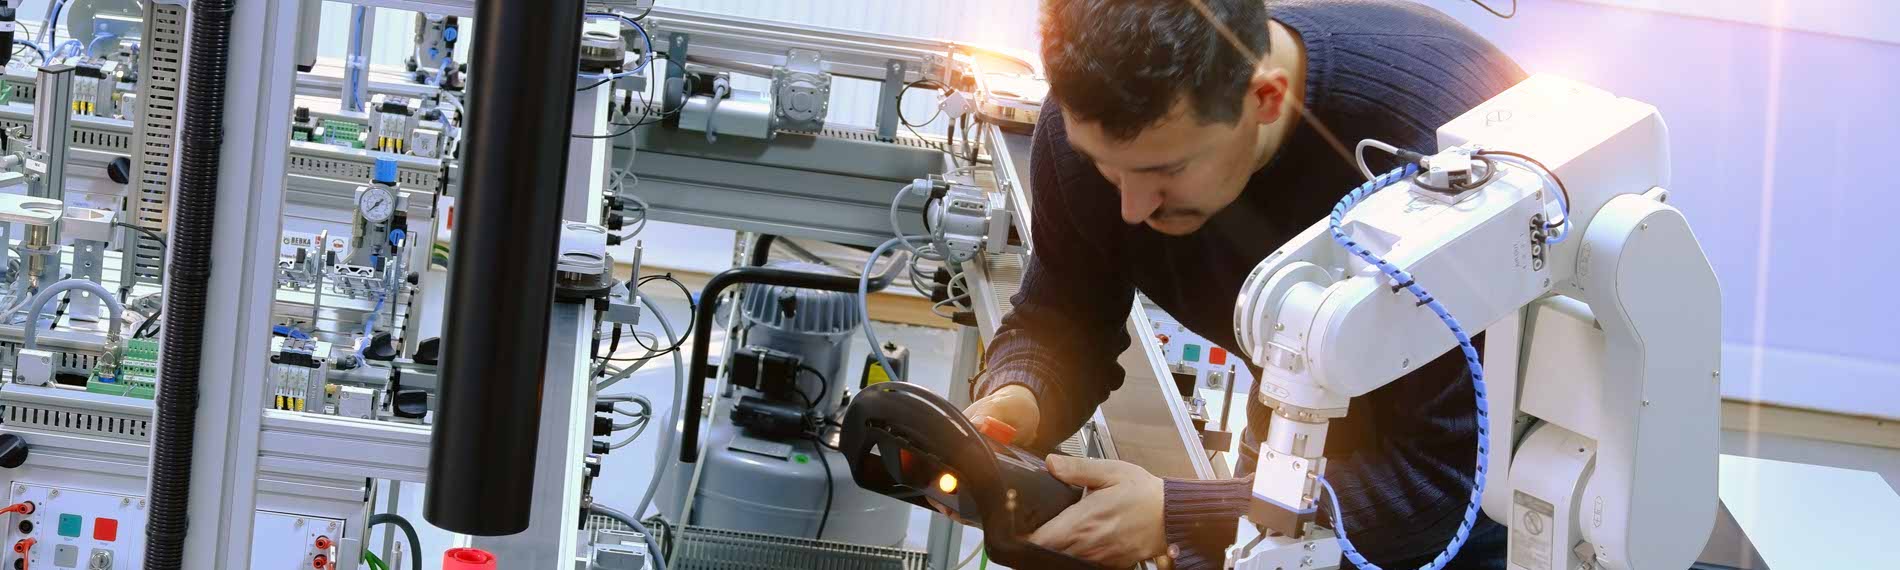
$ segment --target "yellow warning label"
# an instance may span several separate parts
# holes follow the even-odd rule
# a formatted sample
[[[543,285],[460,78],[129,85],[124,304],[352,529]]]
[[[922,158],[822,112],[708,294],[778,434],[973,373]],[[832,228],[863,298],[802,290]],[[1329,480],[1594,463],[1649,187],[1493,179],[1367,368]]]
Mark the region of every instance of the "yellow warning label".
[[[876,363],[872,363],[868,368],[867,379],[865,387],[877,384],[891,381],[891,379],[882,366]]]

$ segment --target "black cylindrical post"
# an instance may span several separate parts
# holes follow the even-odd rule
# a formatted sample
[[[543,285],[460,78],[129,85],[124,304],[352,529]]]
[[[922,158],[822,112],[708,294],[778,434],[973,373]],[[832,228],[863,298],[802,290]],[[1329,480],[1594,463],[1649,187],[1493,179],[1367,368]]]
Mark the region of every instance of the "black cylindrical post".
[[[440,374],[442,379],[431,448],[425,515],[436,526],[458,533],[489,536],[521,533],[529,524],[549,327],[562,208],[583,5],[583,0],[479,0],[470,74],[468,129],[462,160],[465,180],[456,207]]]

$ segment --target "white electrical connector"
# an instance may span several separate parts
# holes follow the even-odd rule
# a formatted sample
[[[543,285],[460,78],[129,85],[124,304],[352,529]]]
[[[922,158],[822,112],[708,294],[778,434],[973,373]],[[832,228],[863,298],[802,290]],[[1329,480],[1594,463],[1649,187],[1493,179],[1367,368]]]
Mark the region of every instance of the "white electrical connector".
[[[1472,151],[1463,147],[1453,147],[1426,158],[1423,164],[1425,168],[1423,175],[1426,181],[1436,186],[1445,187],[1450,186],[1454,180],[1462,180],[1471,175]]]
[[[15,370],[14,383],[35,386],[44,386],[52,382],[54,375],[54,355],[48,351],[36,349],[23,349],[18,352]]]
[[[939,106],[948,119],[954,122],[970,113],[973,109],[971,102],[962,92],[953,92],[941,100]]]
[[[337,396],[337,408],[336,415],[364,419],[375,419],[376,403],[377,392],[373,389],[353,386],[340,386]]]

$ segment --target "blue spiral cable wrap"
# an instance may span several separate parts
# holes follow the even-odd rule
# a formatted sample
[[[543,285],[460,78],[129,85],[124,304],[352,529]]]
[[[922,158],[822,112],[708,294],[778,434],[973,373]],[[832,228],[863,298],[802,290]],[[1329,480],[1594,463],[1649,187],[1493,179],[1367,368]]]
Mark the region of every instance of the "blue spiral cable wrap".
[[[1396,283],[1400,284],[1440,318],[1454,336],[1467,361],[1475,394],[1478,439],[1474,482],[1461,524],[1445,549],[1421,570],[1439,570],[1455,557],[1468,538],[1477,518],[1486,481],[1489,446],[1488,409],[1483,371],[1478,352],[1466,331],[1444,306],[1419,285],[1410,273],[1393,265],[1350,238],[1341,228],[1345,213],[1364,199],[1395,182],[1408,178],[1416,172],[1417,165],[1407,164],[1360,186],[1340,200],[1330,214],[1330,232],[1334,241],[1347,250],[1377,268]],[[1378,566],[1365,559],[1352,544],[1342,523],[1337,495],[1328,481],[1322,476],[1317,479],[1330,501],[1334,530],[1345,557],[1361,570],[1381,570]]]

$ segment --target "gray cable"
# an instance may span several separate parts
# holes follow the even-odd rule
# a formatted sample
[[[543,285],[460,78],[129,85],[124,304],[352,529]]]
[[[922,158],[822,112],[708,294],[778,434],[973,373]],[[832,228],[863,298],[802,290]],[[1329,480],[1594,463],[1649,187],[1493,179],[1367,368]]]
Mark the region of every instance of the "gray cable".
[[[650,550],[650,557],[653,561],[656,570],[665,570],[665,562],[661,552],[657,537],[636,519],[623,512],[597,503],[590,505],[590,511],[617,521],[642,534]]]
[[[631,444],[640,437],[651,423],[651,420],[640,420],[634,433],[622,441],[611,444],[608,448],[610,451],[619,449]]]
[[[634,418],[633,420],[625,423],[615,423],[611,426],[613,431],[637,428],[644,432],[646,424],[651,420],[652,414],[651,403],[643,396],[636,395],[624,401],[640,405],[641,410],[637,412],[628,412],[617,407],[619,402],[613,402],[609,405],[614,412]],[[639,437],[637,431],[633,438]]]
[[[596,387],[597,391],[606,389],[629,377],[641,369],[653,360],[654,354],[650,353],[647,356],[635,361],[630,366],[615,373],[615,374],[596,383]]]
[[[953,565],[952,570],[959,570],[967,566],[972,561],[984,550],[984,545],[979,543],[968,555],[954,566]]]
[[[93,294],[104,301],[109,310],[109,338],[118,339],[121,331],[121,321],[124,310],[123,304],[108,290],[101,285],[85,279],[67,279],[55,283],[43,289],[25,304],[24,309],[28,311],[29,318],[24,324],[24,340],[23,344],[26,349],[36,349],[38,315],[51,300],[60,293],[74,289],[82,289]],[[6,318],[11,318],[11,313]]]
[[[637,506],[636,512],[644,514],[650,506],[666,469],[674,463],[669,460],[669,452],[675,441],[675,435],[680,428],[675,424],[678,411],[683,405],[687,371],[681,352],[676,350],[672,352],[675,378],[673,404],[667,412],[663,421],[665,428],[660,433],[661,440],[657,442],[654,462],[654,474]],[[679,338],[671,323],[659,306],[650,296],[633,287],[633,293],[656,319],[670,342],[675,345],[679,344]]]
[[[1398,149],[1393,145],[1373,139],[1363,139],[1356,145],[1355,152],[1356,165],[1363,177],[1367,180],[1372,180],[1375,176],[1371,171],[1365,161],[1364,150],[1369,147],[1378,149],[1391,154],[1398,155]]]
[[[868,292],[871,273],[878,258],[893,246],[914,239],[926,239],[919,236],[901,236],[892,238],[882,243],[870,253],[860,276],[858,293],[863,329],[870,346],[870,353],[875,356],[890,379],[902,381],[907,379],[899,375],[884,355],[881,343],[878,339],[871,320],[868,302]],[[894,272],[887,270],[886,274]]]

